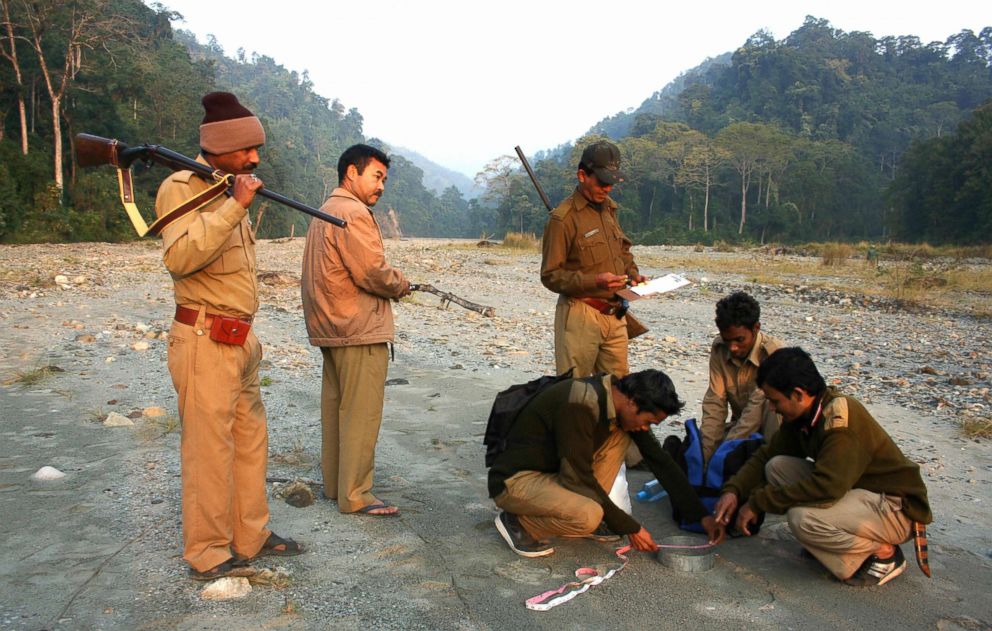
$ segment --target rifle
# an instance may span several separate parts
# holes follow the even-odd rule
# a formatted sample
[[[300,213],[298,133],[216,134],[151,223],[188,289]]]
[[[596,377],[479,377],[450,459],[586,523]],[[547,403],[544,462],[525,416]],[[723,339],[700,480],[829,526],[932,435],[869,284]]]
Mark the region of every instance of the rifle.
[[[441,308],[447,308],[448,303],[453,302],[467,309],[477,312],[486,317],[492,317],[496,314],[493,307],[481,305],[458,297],[453,294],[437,289],[429,284],[410,284],[410,291],[418,291],[431,293],[441,297]]]
[[[537,178],[520,146],[519,145],[515,147],[515,151],[523,165],[544,204],[549,212],[554,211],[549,199],[543,189]]]
[[[186,156],[159,145],[144,144],[131,147],[115,139],[109,139],[80,132],[75,138],[76,160],[80,167],[111,165],[117,169],[121,200],[139,236],[157,235],[170,223],[184,214],[227,191],[233,183],[233,175],[221,172]],[[155,162],[174,170],[188,170],[217,183],[207,191],[214,195],[208,199],[202,195],[195,197],[199,204],[186,204],[162,217],[150,226],[146,225],[134,202],[133,186],[131,180],[131,165],[139,160],[149,164]],[[340,227],[347,227],[347,222],[263,187],[257,190],[256,194]]]

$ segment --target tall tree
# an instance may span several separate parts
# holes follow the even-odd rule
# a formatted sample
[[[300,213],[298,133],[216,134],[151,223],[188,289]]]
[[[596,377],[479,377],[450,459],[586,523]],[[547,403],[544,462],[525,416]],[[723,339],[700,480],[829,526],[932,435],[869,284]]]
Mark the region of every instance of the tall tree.
[[[10,0],[0,0],[0,7],[2,11],[4,34],[5,39],[0,46],[0,54],[9,61],[14,72],[17,92],[17,103],[20,127],[21,149],[23,155],[28,155],[29,145],[27,125],[27,115],[24,92],[24,83],[20,64],[17,53],[17,37],[15,37],[14,24],[11,19]]]
[[[729,153],[703,134],[696,132],[692,137],[685,160],[676,175],[677,180],[684,186],[690,189],[702,189],[704,198],[703,213],[703,231],[708,232],[710,223],[709,218],[711,192],[717,172],[729,159]]]
[[[53,169],[55,186],[60,192],[64,187],[62,126],[63,102],[73,81],[84,66],[84,51],[91,51],[102,46],[124,31],[125,18],[115,11],[108,0],[18,0],[27,25],[28,39],[35,53],[50,100],[53,131]]]

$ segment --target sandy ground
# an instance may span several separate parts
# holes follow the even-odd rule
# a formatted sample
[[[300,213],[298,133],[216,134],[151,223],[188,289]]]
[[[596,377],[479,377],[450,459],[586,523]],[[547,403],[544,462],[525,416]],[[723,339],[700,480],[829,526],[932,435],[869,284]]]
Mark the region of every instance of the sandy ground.
[[[934,579],[926,579],[915,566],[884,588],[859,590],[832,582],[815,562],[803,559],[780,517],[771,516],[759,537],[730,541],[719,548],[714,569],[700,574],[666,569],[651,555],[635,554],[622,574],[546,614],[525,609],[524,599],[568,581],[579,566],[611,564],[612,547],[588,541],[559,542],[553,556],[526,560],[511,553],[492,526],[495,508],[487,497],[481,439],[492,396],[503,387],[553,370],[551,327],[555,297],[535,280],[540,256],[438,241],[389,241],[388,257],[411,278],[497,308],[490,319],[419,293],[396,306],[398,337],[377,457],[377,493],[403,508],[399,519],[342,516],[328,500],[298,509],[274,498],[270,503],[274,530],[308,544],[306,555],[261,564],[290,574],[288,587],[258,586],[242,600],[204,601],[180,557],[179,475],[175,396],[166,370],[164,338],[172,313],[171,283],[160,262],[158,243],[0,247],[0,486],[0,629],[598,629],[602,628],[719,629],[989,629],[992,621],[990,601],[992,444],[962,438],[956,422],[962,412],[989,413],[990,323],[951,312],[905,313],[804,291],[801,287],[747,284],[747,272],[714,274],[665,267],[673,248],[636,248],[645,274],[685,271],[697,283],[672,294],[639,302],[635,311],[653,331],[632,344],[632,368],[658,367],[670,373],[694,417],[706,385],[706,360],[716,299],[743,286],[762,300],[764,329],[811,350],[829,380],[863,399],[910,457],[921,464],[935,514],[930,540]],[[260,269],[265,280],[257,330],[265,348],[263,396],[269,413],[270,477],[319,479],[319,353],[306,343],[297,283],[303,240],[259,243]],[[678,534],[665,502],[633,505],[635,514],[657,538]],[[67,473],[61,481],[39,482],[29,476],[45,464]],[[134,427],[106,428],[101,422],[111,412],[134,417]],[[45,366],[58,368],[36,383],[24,383],[24,377]],[[630,489],[636,491],[649,475],[633,470]],[[165,407],[167,417],[141,417],[148,407]],[[680,419],[657,430],[660,435],[677,432]]]

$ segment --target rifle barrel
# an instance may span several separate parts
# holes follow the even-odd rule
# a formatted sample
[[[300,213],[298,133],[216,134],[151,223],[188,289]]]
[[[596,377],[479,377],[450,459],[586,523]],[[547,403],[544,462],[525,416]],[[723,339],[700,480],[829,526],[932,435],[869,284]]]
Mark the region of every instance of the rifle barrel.
[[[549,212],[553,211],[553,207],[551,204],[549,199],[543,189],[537,178],[519,144],[514,148],[526,171],[535,187],[541,199]]]
[[[165,162],[171,166],[176,165],[182,168],[192,170],[203,175],[211,175],[214,170],[210,167],[160,145],[146,145],[147,154],[161,157],[161,162]],[[255,192],[258,195],[328,222],[339,227],[347,227],[346,221],[328,214],[266,188],[262,187]]]
[[[190,170],[207,177],[213,175],[213,168],[163,146],[145,144],[132,147],[118,141],[88,134],[82,133],[76,136],[76,157],[79,165],[85,167],[108,164],[127,170],[136,160],[151,160],[175,170]],[[346,221],[263,187],[257,190],[256,194],[342,228],[348,226]]]

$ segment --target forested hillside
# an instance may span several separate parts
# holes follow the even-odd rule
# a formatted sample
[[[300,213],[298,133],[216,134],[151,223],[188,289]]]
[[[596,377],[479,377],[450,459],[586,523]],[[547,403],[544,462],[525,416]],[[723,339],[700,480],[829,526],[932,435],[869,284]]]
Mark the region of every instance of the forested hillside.
[[[240,52],[228,57],[213,40],[201,46],[190,33],[173,33],[171,11],[151,9],[137,0],[78,0],[73,2],[0,0],[3,20],[0,73],[0,242],[131,239],[135,236],[117,197],[116,176],[111,168],[77,170],[72,154],[74,134],[86,132],[135,144],[160,144],[194,157],[198,150],[198,126],[203,115],[200,99],[208,90],[232,90],[262,121],[268,136],[259,173],[269,188],[318,207],[337,182],[336,163],[341,151],[354,142],[384,143],[363,136],[361,113],[315,93],[307,75],[289,71],[268,56]],[[394,210],[404,235],[468,236],[469,214],[479,211],[453,187],[437,196],[423,186],[421,170],[400,155],[393,159],[389,186],[376,211]],[[259,230],[261,237],[300,234],[309,217],[271,203],[266,207]],[[138,205],[150,220],[156,188],[167,172],[162,166],[136,174]]]
[[[577,157],[587,142],[608,135],[621,145],[628,180],[614,190],[625,229],[641,243],[786,242],[817,240],[888,240],[992,243],[992,27],[925,44],[913,36],[876,38],[867,32],[843,32],[813,17],[781,41],[759,31],[734,52],[705,62],[646,99],[637,109],[605,118],[575,143],[535,151],[534,167],[554,203],[573,190]],[[131,239],[135,235],[118,201],[113,169],[77,169],[72,155],[74,135],[83,131],[132,143],[158,143],[192,156],[197,153],[201,95],[213,89],[231,90],[260,117],[269,135],[260,172],[269,188],[317,207],[336,184],[336,160],[342,149],[355,142],[384,143],[364,135],[361,113],[315,91],[307,73],[291,72],[264,54],[222,51],[214,40],[199,44],[191,34],[172,31],[173,13],[135,0],[0,0],[0,242]],[[425,185],[424,171],[402,155],[394,155],[387,192],[376,209],[389,233],[396,217],[401,234],[415,236],[498,236],[508,230],[541,232],[548,215],[515,157],[497,156],[476,178],[483,195],[468,201],[455,185],[437,193]],[[308,217],[269,203],[261,220],[260,236],[273,237],[302,232]],[[164,168],[144,169],[137,165],[137,202],[149,218]]]
[[[992,28],[962,32],[943,41],[925,44],[913,36],[877,39],[868,33],[839,31],[824,20],[809,17],[803,26],[779,42],[759,31],[727,60],[711,60],[651,97],[635,111],[603,119],[569,151],[558,151],[536,164],[553,199],[560,199],[571,187],[581,147],[604,134],[619,140],[628,178],[612,195],[620,202],[623,224],[641,242],[777,241],[891,239],[944,242],[992,242],[992,181],[987,167],[992,139],[987,106],[975,111],[992,97]],[[525,176],[493,161],[489,197],[496,201],[503,224],[538,232],[545,218]]]

